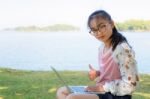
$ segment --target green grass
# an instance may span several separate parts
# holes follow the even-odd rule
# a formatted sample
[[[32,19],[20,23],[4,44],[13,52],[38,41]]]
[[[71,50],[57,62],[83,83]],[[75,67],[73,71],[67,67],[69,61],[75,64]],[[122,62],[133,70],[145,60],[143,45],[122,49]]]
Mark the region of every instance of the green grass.
[[[62,85],[61,83],[53,72],[29,71],[24,71],[8,69],[2,69],[1,67],[0,72],[0,99],[56,99],[55,97],[57,88],[61,87]],[[87,72],[82,71],[62,71],[60,73],[69,85],[91,85],[95,83],[93,82],[92,82],[88,79],[87,74]],[[146,74],[141,74],[140,77],[140,85],[137,90],[133,95],[133,99],[150,99],[150,75]]]

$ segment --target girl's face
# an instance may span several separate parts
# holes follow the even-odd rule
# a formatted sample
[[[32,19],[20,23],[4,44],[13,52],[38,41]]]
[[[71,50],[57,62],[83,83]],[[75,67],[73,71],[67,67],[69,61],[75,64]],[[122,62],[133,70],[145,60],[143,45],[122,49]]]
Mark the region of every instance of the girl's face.
[[[94,36],[97,37],[95,38],[105,43],[110,42],[110,39],[109,38],[111,37],[113,28],[114,28],[114,24],[113,21],[109,21],[105,19],[101,18],[96,19],[98,18],[93,18],[90,22],[90,29],[91,29],[90,33]]]

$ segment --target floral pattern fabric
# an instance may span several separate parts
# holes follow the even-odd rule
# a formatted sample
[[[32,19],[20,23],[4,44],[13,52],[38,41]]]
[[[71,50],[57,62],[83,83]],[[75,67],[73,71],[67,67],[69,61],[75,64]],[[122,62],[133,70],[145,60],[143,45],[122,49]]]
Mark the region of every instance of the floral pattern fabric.
[[[114,59],[117,63],[118,64],[121,75],[121,79],[117,80],[112,80],[114,81],[107,82],[103,85],[104,89],[106,92],[110,92],[115,95],[119,96],[132,94],[132,93],[135,89],[139,80],[138,76],[137,65],[135,58],[135,54],[133,50],[127,43],[124,42],[118,45],[117,46],[115,50],[114,50],[112,55]]]

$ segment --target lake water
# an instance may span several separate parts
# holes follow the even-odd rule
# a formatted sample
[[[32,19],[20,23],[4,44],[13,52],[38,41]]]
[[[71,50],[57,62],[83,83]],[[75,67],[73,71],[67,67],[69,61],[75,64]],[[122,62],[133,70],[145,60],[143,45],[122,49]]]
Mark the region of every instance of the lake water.
[[[94,68],[98,68],[97,55],[98,51],[98,47],[101,43],[98,41],[93,37],[85,31],[79,32],[62,32],[44,33],[46,32],[40,33],[36,33],[30,32],[32,33],[8,31],[6,32],[1,31],[0,34],[0,66],[3,67],[16,69],[27,70],[50,70],[50,66],[54,66],[56,69],[61,70],[88,70],[88,63],[93,64]],[[130,43],[134,49],[136,53],[136,57],[138,64],[138,68],[140,73],[150,73],[150,41],[150,33],[124,33]]]

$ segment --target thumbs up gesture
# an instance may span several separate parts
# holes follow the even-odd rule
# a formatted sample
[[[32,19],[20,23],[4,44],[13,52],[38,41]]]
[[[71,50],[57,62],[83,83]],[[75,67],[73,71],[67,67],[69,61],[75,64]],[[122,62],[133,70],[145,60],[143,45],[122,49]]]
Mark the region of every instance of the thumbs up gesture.
[[[95,69],[93,68],[91,64],[89,64],[89,70],[90,68],[89,75],[90,80],[94,81],[92,80],[96,79],[97,75],[97,73]]]

